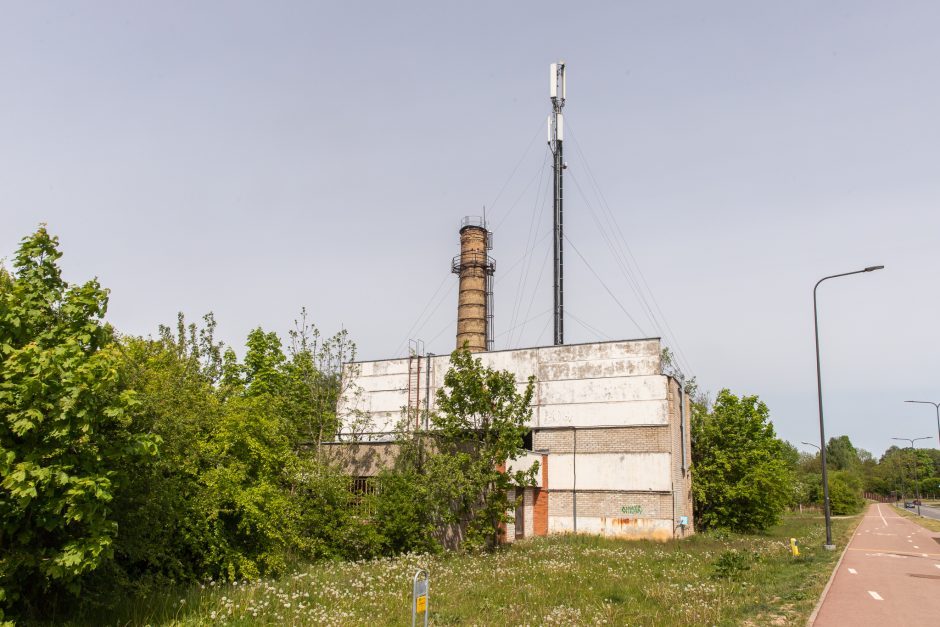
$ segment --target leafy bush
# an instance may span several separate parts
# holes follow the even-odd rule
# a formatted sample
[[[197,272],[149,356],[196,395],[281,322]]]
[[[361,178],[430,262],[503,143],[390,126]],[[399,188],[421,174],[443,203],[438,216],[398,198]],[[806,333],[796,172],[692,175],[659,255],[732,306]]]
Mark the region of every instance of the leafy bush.
[[[128,479],[122,471],[131,461],[143,464],[156,453],[157,438],[134,429],[130,416],[137,402],[134,393],[121,389],[117,366],[118,356],[111,328],[101,322],[107,308],[107,292],[94,280],[70,287],[60,276],[58,242],[43,228],[23,240],[15,259],[13,276],[0,270],[0,493],[0,607],[23,609],[41,604],[50,590],[63,587],[77,594],[80,588],[80,576],[94,570],[111,556],[117,529],[111,501]]]
[[[862,491],[861,480],[855,475],[846,471],[834,471],[828,473],[829,485],[830,508],[833,515],[852,515],[861,511],[865,502],[861,495]]]
[[[436,538],[427,499],[428,495],[426,478],[414,472],[403,470],[398,472],[386,471],[380,475],[381,492],[376,501],[376,524],[385,541],[385,553],[392,554],[412,552],[417,553],[438,553],[444,548]]]
[[[517,505],[507,497],[510,490],[533,484],[538,465],[508,472],[504,466],[524,453],[523,439],[528,429],[534,385],[532,376],[522,394],[517,390],[514,373],[487,368],[465,348],[451,353],[451,365],[437,394],[438,412],[429,417],[434,441],[427,444],[422,436],[403,442],[399,468],[420,479],[411,482],[417,486],[427,509],[426,518],[412,519],[417,526],[432,529],[437,542],[449,548],[481,549],[495,547],[503,524],[511,520],[507,512]]]
[[[711,413],[700,406],[693,411],[692,431],[693,475],[692,487],[697,525],[701,528],[721,527],[742,532],[764,530],[777,523],[792,494],[792,474],[783,444],[775,435],[767,407],[757,396],[737,397],[726,389],[720,390]]]

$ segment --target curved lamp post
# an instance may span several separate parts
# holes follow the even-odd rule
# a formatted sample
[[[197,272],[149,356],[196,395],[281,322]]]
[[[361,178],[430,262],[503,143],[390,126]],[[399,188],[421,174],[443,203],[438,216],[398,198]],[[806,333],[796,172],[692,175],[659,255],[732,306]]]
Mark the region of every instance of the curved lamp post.
[[[817,302],[817,290],[820,284],[829,279],[870,272],[883,269],[883,265],[867,267],[861,270],[837,274],[824,277],[817,282],[813,289],[814,312],[814,323],[816,354],[817,384],[820,431],[820,452],[821,458],[825,524],[826,530],[826,540],[825,549],[834,550],[835,546],[832,541],[831,521],[828,482],[826,454],[826,446],[824,426],[822,390],[819,345]]]
[[[915,492],[915,498],[917,505],[917,512],[920,516],[920,497],[917,470],[917,457],[916,452],[914,452],[914,470]],[[932,436],[924,436],[926,437],[914,438],[901,438],[895,437],[891,439],[902,441],[906,441],[910,442],[910,450],[915,451],[914,442],[921,440],[932,439]]]
[[[931,401],[907,400],[906,403],[910,403],[927,404],[932,405],[935,407],[937,414],[938,440],[938,443],[940,443],[940,403],[936,403]]]

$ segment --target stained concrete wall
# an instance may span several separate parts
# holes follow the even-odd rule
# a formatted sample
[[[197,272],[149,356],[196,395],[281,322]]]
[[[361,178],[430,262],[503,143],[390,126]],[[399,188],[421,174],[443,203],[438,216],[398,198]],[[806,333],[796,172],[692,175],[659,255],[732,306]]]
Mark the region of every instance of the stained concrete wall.
[[[552,490],[571,490],[575,487],[580,490],[651,491],[671,491],[670,470],[671,455],[667,453],[599,453],[583,452],[576,454],[551,454],[551,463],[549,467],[549,485]]]
[[[667,412],[667,377],[660,374],[660,343],[658,339],[639,340],[545,347],[519,350],[485,352],[477,355],[487,367],[514,372],[519,388],[523,390],[530,375],[537,379],[530,426],[665,425]],[[344,366],[344,389],[351,390],[341,400],[337,411],[342,421],[348,424],[355,412],[363,412],[372,418],[372,432],[394,431],[409,398],[409,359],[402,359],[351,363]],[[422,359],[422,373],[419,384],[422,400],[430,393],[430,410],[435,410],[435,396],[449,366],[449,356],[430,357],[430,376],[423,374],[428,360]]]
[[[691,480],[689,469],[688,398],[680,398],[677,382],[661,373],[661,345],[658,338],[480,353],[476,355],[488,367],[513,372],[520,390],[524,388],[529,375],[537,378],[532,407],[533,450],[547,454],[547,471],[539,473],[537,487],[547,496],[547,509],[526,505],[524,526],[527,537],[539,517],[549,533],[574,531],[575,501],[577,505],[577,531],[607,535],[664,539],[692,531],[691,525],[685,530],[676,527],[679,516],[691,516]],[[346,397],[337,409],[344,422],[358,410],[372,417],[374,432],[392,431],[397,425],[409,398],[408,358],[346,365],[344,372],[345,387],[362,390],[358,397]],[[428,361],[422,358],[421,405],[430,394],[430,410],[435,410],[434,398],[449,366],[449,356],[430,357],[430,374],[425,378]],[[510,463],[510,468],[527,467],[542,455],[532,455]]]

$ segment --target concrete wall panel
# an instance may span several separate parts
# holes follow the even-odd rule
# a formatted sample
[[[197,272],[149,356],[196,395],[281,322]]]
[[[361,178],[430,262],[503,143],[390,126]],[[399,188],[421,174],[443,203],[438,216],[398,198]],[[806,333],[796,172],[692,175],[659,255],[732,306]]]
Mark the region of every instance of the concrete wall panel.
[[[634,358],[638,356],[650,356],[658,359],[660,355],[660,341],[656,339],[646,339],[642,340],[634,340],[555,346],[544,347],[538,348],[540,361],[547,362],[556,361],[560,362],[569,361],[607,359]]]
[[[565,362],[539,362],[537,375],[538,379],[554,381],[576,379],[649,375],[658,374],[659,359],[652,357],[627,357],[614,359],[596,359]]]
[[[671,491],[670,463],[671,453],[577,453],[576,458],[576,468],[573,454],[554,454],[550,456],[549,473],[549,487],[554,490],[572,490],[575,485],[575,468],[577,473],[576,486],[578,490]]]
[[[364,362],[359,362],[353,365],[359,368],[359,376],[383,376],[393,374],[408,374],[408,358],[395,359]]]
[[[578,516],[577,532],[591,534],[630,539],[648,539],[666,542],[673,537],[673,525],[671,519],[643,519],[624,517],[584,517]],[[568,517],[555,517],[549,516],[549,533],[573,533],[573,520]]]
[[[664,400],[646,401],[567,404],[544,405],[540,407],[537,415],[533,414],[533,426],[545,427],[566,426],[665,425],[667,420]]]
[[[660,375],[647,376],[625,377],[556,381],[541,381],[539,387],[539,397],[538,401],[540,405],[568,404],[586,402],[607,402],[630,401],[663,400],[667,399],[666,378]]]
[[[510,472],[514,472],[520,470],[527,470],[536,462],[542,463],[542,455],[528,453],[515,460],[512,460],[507,463],[507,470]],[[542,473],[540,468],[535,477],[536,478],[535,487],[542,487]]]
[[[356,378],[356,384],[363,393],[394,390],[402,390],[407,391],[409,380],[408,373],[395,374],[374,376],[360,376]],[[423,396],[425,390],[424,385],[420,389]],[[422,384],[424,384],[424,374],[422,371]]]
[[[361,407],[366,411],[377,412],[400,411],[402,407],[406,406],[408,402],[407,389],[398,389],[400,390],[381,391],[377,391],[367,395],[363,398],[368,402]]]

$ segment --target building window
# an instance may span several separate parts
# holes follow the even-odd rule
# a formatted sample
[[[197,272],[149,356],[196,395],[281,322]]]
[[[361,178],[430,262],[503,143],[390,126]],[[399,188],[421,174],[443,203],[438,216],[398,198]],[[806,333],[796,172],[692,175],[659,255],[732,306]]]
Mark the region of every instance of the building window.
[[[371,519],[375,513],[375,501],[374,497],[380,493],[380,480],[376,477],[353,477],[350,486],[350,495],[349,504],[355,515],[367,519]]]

